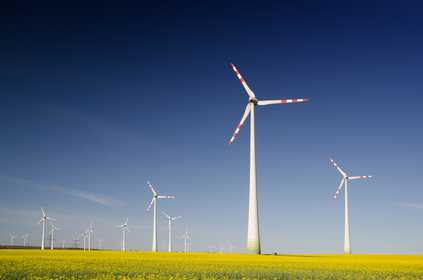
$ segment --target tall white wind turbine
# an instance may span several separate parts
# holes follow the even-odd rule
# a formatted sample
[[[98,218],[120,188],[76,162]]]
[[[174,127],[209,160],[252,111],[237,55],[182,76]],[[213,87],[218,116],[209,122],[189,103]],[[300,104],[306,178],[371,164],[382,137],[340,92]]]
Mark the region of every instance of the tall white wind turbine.
[[[153,233],[152,250],[153,252],[157,252],[157,200],[160,199],[174,199],[175,197],[176,196],[158,195],[158,194],[151,183],[147,180],[147,185],[148,185],[153,195],[152,199],[150,203],[147,208],[147,211],[149,211],[153,205]]]
[[[345,206],[344,213],[345,217],[344,232],[344,253],[347,254],[351,254],[350,233],[349,219],[348,198],[348,181],[350,180],[363,179],[373,178],[370,175],[366,176],[348,176],[346,172],[332,159],[330,159],[331,162],[341,175],[342,177],[341,181],[334,195],[335,200],[339,195],[343,187],[345,195],[344,193],[345,199],[344,197]]]
[[[168,214],[163,211],[162,210],[163,215],[168,219],[168,252],[172,252],[172,222],[178,219],[182,218],[182,216],[178,216],[174,217],[169,216]]]
[[[41,222],[42,226],[42,237],[41,246],[41,250],[44,250],[45,248],[45,235],[46,225],[48,221],[56,221],[55,219],[47,216],[46,212],[42,207],[41,209],[42,213],[42,217],[38,223],[40,224]]]
[[[124,224],[116,226],[116,227],[121,228],[122,232],[122,236],[121,251],[126,251],[125,242],[125,238],[126,232],[130,232],[130,231],[128,227],[128,218],[127,218]]]
[[[250,121],[250,169],[249,192],[249,202],[248,225],[247,247],[252,253],[259,254],[261,253],[259,228],[257,199],[256,174],[255,130],[255,106],[261,106],[277,104],[285,104],[306,102],[309,99],[304,98],[269,100],[258,100],[236,67],[232,64],[230,64],[231,67],[244,88],[249,98],[245,111],[240,122],[236,128],[229,142],[229,145],[233,143],[249,114],[251,114]]]

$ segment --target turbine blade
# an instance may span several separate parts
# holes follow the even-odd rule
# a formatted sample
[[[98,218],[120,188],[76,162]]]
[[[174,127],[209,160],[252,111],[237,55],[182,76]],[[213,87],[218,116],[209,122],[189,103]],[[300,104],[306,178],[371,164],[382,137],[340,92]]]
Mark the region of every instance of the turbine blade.
[[[124,224],[127,225],[128,224],[128,220],[130,219],[127,218]]]
[[[331,158],[330,159],[330,160],[333,165],[343,176],[343,177],[347,177],[346,171],[345,173],[338,164]]]
[[[344,183],[346,179],[344,178],[343,178],[340,183],[340,184],[337,189],[334,195],[335,200],[339,195],[339,194],[342,189],[344,185]]]
[[[293,99],[289,99],[271,100],[266,100],[258,101],[258,105],[262,106],[265,105],[282,104],[299,103],[306,102],[309,100],[306,98],[291,98]]]
[[[46,216],[46,214],[43,208],[41,208],[41,209],[43,216]]]
[[[178,217],[173,217],[172,220],[176,220],[182,218],[182,216],[176,216]]]
[[[167,212],[161,211],[163,215],[169,219],[172,218],[166,213]]]
[[[175,196],[170,196],[160,195],[158,196],[157,197],[157,198],[162,199],[175,199]]]
[[[149,211],[152,206],[154,202],[154,198],[152,198],[152,199],[146,210]]]
[[[237,78],[239,79],[242,85],[249,96],[251,98],[255,98],[255,94],[253,92],[249,87],[244,79],[238,70],[235,66],[235,65],[231,63],[230,65],[233,70],[236,74]]]
[[[239,133],[243,125],[251,110],[251,106],[255,106],[250,103],[248,103],[245,110],[241,120],[237,127],[236,128],[232,136],[229,141],[229,144],[232,144],[235,139]]]
[[[56,221],[56,219],[50,217],[46,217],[46,220],[52,221]]]
[[[349,180],[364,179],[368,179],[373,177],[370,175],[366,175],[368,176],[354,176],[348,177]]]
[[[157,193],[154,188],[152,184],[151,184],[148,180],[147,183],[150,189],[154,196],[158,195],[157,194]]]

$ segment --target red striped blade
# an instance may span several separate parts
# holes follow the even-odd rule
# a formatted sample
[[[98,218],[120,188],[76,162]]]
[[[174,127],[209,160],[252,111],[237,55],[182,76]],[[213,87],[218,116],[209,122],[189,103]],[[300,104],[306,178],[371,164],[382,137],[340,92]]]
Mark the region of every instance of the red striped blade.
[[[252,90],[251,90],[243,77],[235,66],[235,65],[231,63],[230,65],[233,70],[236,74],[237,77],[240,81],[242,85],[246,91],[250,98],[255,98],[255,95]]]
[[[282,104],[299,103],[301,103],[309,101],[309,99],[305,98],[289,98],[291,99],[287,99],[269,100],[262,100],[258,101],[258,105],[262,105],[261,106],[265,105]]]
[[[251,103],[248,103],[245,110],[241,120],[237,127],[236,128],[232,136],[229,141],[229,144],[232,144],[237,136],[239,134],[240,130],[245,122],[251,110],[251,107],[249,106],[255,106]]]

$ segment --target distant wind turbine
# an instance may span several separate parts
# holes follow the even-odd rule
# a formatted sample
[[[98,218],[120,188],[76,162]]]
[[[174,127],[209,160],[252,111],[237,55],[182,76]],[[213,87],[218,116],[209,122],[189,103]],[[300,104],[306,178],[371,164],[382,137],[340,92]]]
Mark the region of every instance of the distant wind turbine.
[[[126,232],[130,232],[130,231],[128,227],[128,218],[127,218],[124,224],[116,226],[119,228],[121,228],[122,232],[122,236],[121,251],[126,251],[125,242],[125,236]]]
[[[153,252],[157,252],[157,200],[160,199],[174,199],[175,197],[176,196],[158,195],[158,194],[151,183],[148,180],[147,183],[153,195],[152,199],[150,203],[147,208],[148,212],[153,205],[153,235],[152,250]]]
[[[83,248],[84,252],[86,250],[86,246],[87,232],[85,231],[81,233],[81,237],[83,238]]]
[[[91,243],[93,242],[91,242],[93,231],[93,226],[91,222],[90,225],[88,229],[87,228],[88,240],[88,251],[91,251]]]
[[[248,226],[247,247],[252,253],[259,254],[261,253],[259,227],[257,197],[256,176],[256,163],[255,140],[255,106],[261,106],[277,104],[285,104],[305,102],[309,100],[305,98],[288,99],[268,100],[258,100],[253,92],[247,84],[245,80],[235,66],[231,63],[231,67],[247,93],[249,98],[245,111],[240,122],[236,128],[228,144],[232,144],[248,116],[251,114],[250,123],[250,170],[249,203]]]
[[[45,237],[46,223],[49,221],[56,221],[55,219],[47,216],[46,212],[42,207],[41,209],[42,213],[42,217],[38,223],[39,225],[41,222],[42,226],[42,235],[41,250],[44,250],[45,248]]]
[[[227,247],[229,252],[232,253],[235,248],[236,248],[231,242],[227,242]]]
[[[23,240],[23,246],[26,247],[28,241],[29,235],[30,234],[25,234],[21,237]]]
[[[332,159],[330,159],[330,160],[333,165],[338,171],[342,176],[341,182],[334,195],[335,200],[339,195],[341,190],[344,188],[344,192],[345,211],[344,216],[345,214],[344,235],[344,253],[349,254],[351,254],[350,237],[349,215],[348,202],[348,181],[350,180],[363,179],[367,179],[373,177],[371,176],[348,176],[346,172]]]
[[[14,246],[14,241],[16,237],[16,235],[10,233],[9,236],[10,234],[10,246]]]
[[[189,232],[187,231],[189,230],[186,230],[182,237],[184,240],[184,252],[186,253],[188,252],[188,248],[189,244],[188,242],[191,240],[191,236]]]
[[[75,248],[79,248],[80,244],[80,237],[79,235],[74,239],[73,240],[73,247]]]
[[[172,252],[172,222],[178,219],[182,218],[182,216],[178,216],[174,217],[169,216],[168,214],[163,211],[162,210],[163,215],[168,219],[168,251],[171,252]]]
[[[50,249],[53,250],[54,248],[54,232],[57,230],[61,230],[58,228],[53,224],[51,224],[51,232],[50,230],[51,238],[51,245]]]

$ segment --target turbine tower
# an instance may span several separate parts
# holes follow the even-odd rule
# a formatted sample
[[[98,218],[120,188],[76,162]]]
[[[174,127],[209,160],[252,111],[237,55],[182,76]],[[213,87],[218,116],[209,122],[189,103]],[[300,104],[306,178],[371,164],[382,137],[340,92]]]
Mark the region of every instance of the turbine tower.
[[[152,250],[153,252],[157,252],[157,200],[160,199],[174,199],[175,197],[176,196],[158,195],[158,194],[151,183],[147,180],[147,185],[148,185],[153,195],[152,199],[150,203],[147,208],[147,211],[149,211],[153,205],[153,235]]]
[[[178,219],[182,218],[182,216],[172,217],[168,215],[168,214],[163,211],[162,210],[163,215],[168,219],[168,252],[172,252],[172,222]]]
[[[342,178],[338,188],[337,189],[334,195],[335,200],[339,195],[341,190],[344,188],[345,198],[344,197],[345,206],[344,213],[345,217],[344,232],[344,253],[347,254],[351,254],[350,233],[349,219],[348,198],[348,181],[350,180],[363,179],[367,179],[373,177],[369,175],[367,176],[348,176],[346,172],[332,159],[330,159],[330,160],[333,165],[338,171],[342,176]]]
[[[126,232],[130,232],[129,228],[128,227],[128,218],[127,218],[124,224],[116,226],[116,227],[121,228],[122,232],[122,236],[121,251],[126,251],[125,242],[125,236]]]
[[[42,237],[41,246],[41,250],[44,250],[45,248],[45,237],[46,223],[49,221],[57,221],[53,218],[51,218],[47,216],[46,212],[42,207],[41,209],[42,213],[42,217],[38,223],[38,224],[42,223]]]
[[[255,140],[255,106],[260,106],[278,104],[285,104],[305,102],[309,100],[305,98],[270,100],[258,100],[236,67],[232,64],[230,64],[231,67],[244,88],[249,98],[245,111],[240,122],[236,128],[228,144],[232,144],[239,132],[249,114],[251,114],[250,123],[250,168],[249,191],[249,202],[248,225],[247,247],[252,253],[259,254],[261,253],[259,228],[256,181],[256,163]]]
[[[50,249],[53,250],[54,248],[54,232],[57,230],[61,230],[58,228],[53,224],[51,224],[51,232],[50,230],[51,238],[51,245]]]

